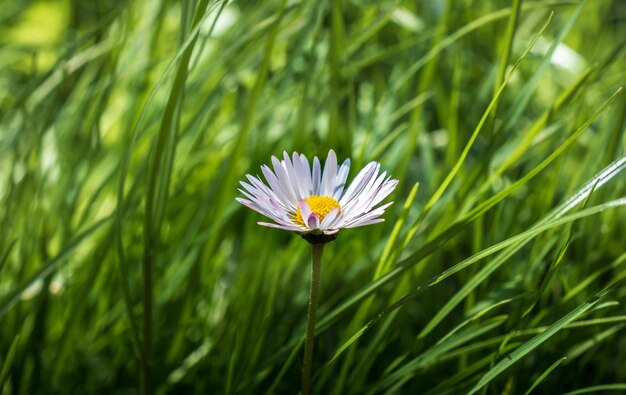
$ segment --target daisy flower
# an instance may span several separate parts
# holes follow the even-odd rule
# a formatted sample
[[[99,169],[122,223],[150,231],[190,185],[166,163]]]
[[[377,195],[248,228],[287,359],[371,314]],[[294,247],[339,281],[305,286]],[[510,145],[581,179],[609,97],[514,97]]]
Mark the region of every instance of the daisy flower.
[[[240,203],[272,220],[274,222],[257,222],[260,225],[297,232],[310,242],[324,242],[333,240],[341,229],[358,227],[383,222],[382,214],[392,202],[375,207],[396,188],[398,181],[387,176],[386,172],[380,173],[380,163],[373,161],[366,165],[356,176],[350,185],[345,189],[351,162],[347,158],[339,167],[335,152],[330,150],[323,169],[318,158],[314,156],[312,168],[306,156],[295,152],[291,157],[285,151],[282,160],[272,156],[273,171],[268,165],[263,165],[261,169],[267,184],[258,176],[246,175],[248,182],[240,181],[243,188],[238,190],[246,197],[235,199]]]
[[[284,152],[282,161],[272,156],[273,170],[265,164],[261,168],[267,184],[258,176],[246,175],[248,182],[240,181],[243,188],[238,190],[246,197],[235,199],[240,203],[272,220],[274,222],[257,222],[260,225],[292,231],[299,234],[310,243],[312,253],[311,284],[302,373],[302,395],[308,395],[310,391],[312,373],[312,358],[319,293],[322,256],[325,244],[335,239],[337,234],[342,229],[368,225],[385,221],[381,217],[385,210],[393,202],[377,207],[397,186],[398,181],[387,176],[386,172],[380,173],[380,164],[374,161],[365,166],[356,176],[349,186],[345,188],[351,162],[347,158],[339,168],[335,152],[330,150],[323,169],[318,158],[314,156],[312,168],[305,155],[294,152],[292,156]]]

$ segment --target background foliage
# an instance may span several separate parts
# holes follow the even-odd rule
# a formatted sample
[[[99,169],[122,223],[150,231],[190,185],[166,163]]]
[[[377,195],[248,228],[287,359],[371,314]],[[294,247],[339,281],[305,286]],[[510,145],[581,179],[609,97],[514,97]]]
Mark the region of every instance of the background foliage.
[[[0,394],[138,393],[141,362],[154,357],[154,381],[159,393],[297,393],[300,385],[301,344],[306,318],[309,260],[307,244],[295,235],[256,226],[260,216],[236,204],[238,180],[284,150],[325,157],[329,147],[353,161],[352,172],[375,159],[401,181],[384,224],[345,231],[326,249],[315,355],[315,392],[327,394],[372,393],[508,393],[618,390],[626,389],[626,286],[618,280],[626,274],[625,152],[626,98],[619,90],[626,77],[626,7],[620,0],[568,1],[233,1],[3,1],[0,13]],[[154,295],[152,308],[146,311],[144,288]]]

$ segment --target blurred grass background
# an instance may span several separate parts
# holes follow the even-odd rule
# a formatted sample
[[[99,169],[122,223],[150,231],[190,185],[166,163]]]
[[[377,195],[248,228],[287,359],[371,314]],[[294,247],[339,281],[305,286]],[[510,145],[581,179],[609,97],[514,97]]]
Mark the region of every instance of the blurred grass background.
[[[298,393],[309,276],[308,245],[296,235],[256,226],[261,217],[236,203],[238,180],[284,150],[325,157],[330,147],[353,162],[352,175],[369,160],[378,160],[400,182],[384,224],[345,231],[326,249],[316,338],[314,392],[322,394],[412,393],[471,393],[503,394],[626,391],[626,286],[618,280],[626,274],[626,182],[626,98],[620,91],[626,76],[626,4],[620,0],[560,1],[364,1],[112,1],[41,0],[0,2],[0,394],[139,394],[142,365],[157,393]]]

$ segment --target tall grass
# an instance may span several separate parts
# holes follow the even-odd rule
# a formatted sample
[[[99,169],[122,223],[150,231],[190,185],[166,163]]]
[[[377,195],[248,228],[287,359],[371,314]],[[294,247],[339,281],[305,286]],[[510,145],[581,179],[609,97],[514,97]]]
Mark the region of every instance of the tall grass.
[[[620,89],[626,79],[626,8],[621,1],[306,1],[99,1],[41,0],[5,3],[0,9],[0,208],[0,394],[179,393],[298,393],[307,305],[309,262],[307,243],[294,235],[256,226],[259,216],[235,203],[239,179],[284,150],[324,156],[330,147],[352,160],[353,170],[375,159],[401,181],[383,225],[343,231],[324,253],[312,392],[322,394],[420,393],[579,393],[626,390],[626,286],[622,280],[626,274],[626,97]]]

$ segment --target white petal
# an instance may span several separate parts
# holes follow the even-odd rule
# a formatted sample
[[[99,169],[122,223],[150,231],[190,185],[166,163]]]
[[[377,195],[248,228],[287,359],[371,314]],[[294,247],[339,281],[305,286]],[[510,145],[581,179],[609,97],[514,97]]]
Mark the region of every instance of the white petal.
[[[313,194],[318,195],[320,194],[321,172],[321,168],[319,160],[317,157],[314,157],[313,164],[312,178],[313,190]]]
[[[294,165],[291,161],[289,154],[285,150],[283,154],[284,159],[282,163],[289,177],[292,188],[295,194],[295,196],[298,201],[303,198],[301,189],[300,184],[300,179],[297,174]]]
[[[370,210],[384,199],[390,194],[394,191],[398,183],[398,180],[387,180],[383,185],[379,187],[378,191],[374,194],[373,198],[367,209],[368,211]]]
[[[359,194],[351,201],[346,204],[345,211],[353,213],[364,212],[369,211],[372,207],[372,202],[375,198],[379,187],[383,182],[386,175],[386,171],[379,176],[375,179],[373,178]]]
[[[262,222],[257,222],[258,225],[260,225],[268,227],[282,229],[290,231],[300,231],[304,230],[303,228],[295,226],[289,225],[284,225],[272,223]]]
[[[333,220],[329,220],[325,227],[326,229],[339,228],[341,227],[336,225],[342,222],[343,222],[344,214],[342,210],[340,210],[337,214]]]
[[[309,191],[310,178],[308,181],[304,171],[302,168],[302,164],[299,156],[295,151],[292,158],[291,167],[293,174],[293,182],[297,189],[297,199],[300,200],[309,196]],[[285,160],[287,163],[288,155],[285,151]]]
[[[355,215],[350,217],[345,217],[342,223],[338,224],[337,227],[349,227],[355,223],[364,221],[376,218],[384,214],[386,208],[390,206],[393,202],[388,203],[379,207],[372,211]]]
[[[287,194],[282,184],[276,176],[271,170],[268,166],[264,165],[261,168],[264,175],[273,192],[275,193],[277,197],[284,205],[289,206],[293,206],[295,209],[295,204],[291,198]]]
[[[325,229],[329,227],[329,224],[331,224],[337,216],[339,209],[335,207],[325,216],[320,225],[320,229]]]
[[[383,172],[382,174],[372,177],[359,194],[361,200],[365,200],[369,199],[371,194],[384,180],[386,176],[386,172]],[[379,172],[377,170],[376,174]]]
[[[305,155],[301,154],[300,157],[301,165],[301,169],[304,171],[305,175],[305,179],[307,180],[308,196],[313,195],[314,192],[313,187],[313,183],[312,179],[311,168],[309,164],[309,162]]]
[[[344,190],[346,181],[349,173],[350,165],[350,160],[346,159],[341,166],[337,174],[336,186],[332,197],[336,200],[339,200]]]
[[[294,192],[293,186],[284,164],[279,161],[276,157],[272,156],[271,160],[274,168],[274,172],[278,179],[283,190],[290,200],[297,202],[296,195]]]
[[[351,225],[343,227],[346,228],[352,228],[364,226],[384,222],[384,219],[382,218],[375,218],[377,219],[373,219],[361,222],[357,222]]]
[[[340,200],[340,206],[343,207],[353,198],[358,195],[368,182],[378,173],[379,165],[377,162],[371,162],[359,172],[348,188],[346,192]]]
[[[335,152],[332,150],[330,150],[327,157],[324,167],[323,175],[321,183],[321,190],[319,194],[323,196],[333,196],[336,185],[337,171],[337,160]]]

